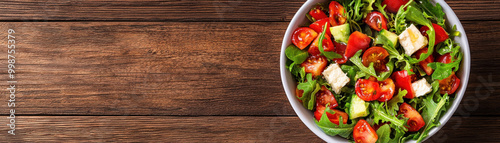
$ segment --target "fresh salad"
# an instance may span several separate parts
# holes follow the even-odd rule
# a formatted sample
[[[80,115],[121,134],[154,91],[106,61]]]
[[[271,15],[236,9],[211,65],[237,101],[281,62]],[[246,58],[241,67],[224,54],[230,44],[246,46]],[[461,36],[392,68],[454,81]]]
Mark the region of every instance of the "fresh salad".
[[[304,16],[310,21],[292,33],[292,44],[286,47],[287,67],[297,82],[296,96],[306,109],[313,111],[317,126],[327,134],[333,136],[337,135],[355,142],[364,142],[368,143],[381,142],[403,142],[411,138],[420,142],[427,137],[430,130],[440,124],[439,120],[449,107],[450,103],[454,99],[456,91],[460,84],[460,80],[455,73],[460,67],[463,55],[458,44],[451,38],[461,35],[454,26],[450,29],[445,26],[445,14],[439,4],[434,4],[426,0],[336,0],[324,3],[319,3]]]

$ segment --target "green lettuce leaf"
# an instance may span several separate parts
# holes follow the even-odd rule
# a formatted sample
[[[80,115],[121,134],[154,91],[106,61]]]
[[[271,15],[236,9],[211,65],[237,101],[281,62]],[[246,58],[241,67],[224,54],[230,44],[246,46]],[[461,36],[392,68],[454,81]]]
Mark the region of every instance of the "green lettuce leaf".
[[[423,119],[426,124],[423,129],[422,133],[418,136],[417,142],[420,142],[427,137],[430,130],[431,129],[439,125],[439,119],[440,115],[446,111],[446,105],[449,104],[449,98],[447,94],[443,95],[442,97],[438,94],[434,95],[439,97],[437,102],[438,103],[434,102],[434,97],[432,96],[427,96],[423,99],[421,103],[423,108],[422,114],[421,114]]]
[[[460,66],[462,58],[463,58],[463,54],[460,52],[457,59],[454,61],[450,63],[446,64],[439,62],[437,62],[429,63],[428,66],[435,70],[434,71],[432,74],[432,79],[437,80],[441,80],[446,78],[450,76],[453,72],[458,70]]]
[[[397,115],[397,111],[399,111],[399,104],[403,103],[404,101],[403,97],[408,93],[406,92],[408,91],[399,89],[399,90],[398,94],[391,99],[392,100],[387,101],[387,112],[389,115],[393,115],[393,116]]]
[[[286,57],[291,60],[299,64],[305,61],[309,55],[307,51],[303,51],[298,48],[297,47],[293,45],[290,45],[286,48],[285,53]]]
[[[362,51],[363,50],[359,50],[354,56],[350,58],[350,61],[360,69],[360,71],[362,71],[366,73],[367,75],[376,77],[378,79],[376,80],[382,81],[389,77],[392,72],[394,68],[394,63],[390,61],[385,65],[389,67],[389,71],[385,72],[383,72],[379,75],[378,76],[373,66],[373,63],[369,63],[371,64],[367,67],[365,67],[362,63],[362,59],[360,58]]]
[[[398,119],[398,117],[391,115],[387,113],[383,106],[384,105],[383,101],[382,103],[376,102],[372,102],[371,105],[371,115],[372,113],[374,123],[380,123],[387,122],[391,122],[390,126],[395,129],[396,129],[404,131],[408,130],[404,127],[406,124],[406,120],[404,119]]]
[[[323,114],[320,119],[320,121],[316,121],[315,119],[315,122],[319,128],[320,127],[326,134],[333,136],[338,135],[345,138],[349,139],[353,131],[354,125],[355,127],[356,122],[352,122],[351,124],[343,124],[343,122],[339,122],[339,125],[337,125],[331,122],[327,116],[326,112],[333,114],[334,114],[334,111],[329,108],[326,108]],[[343,119],[341,115],[339,118],[339,121],[343,121]]]
[[[312,75],[311,74],[307,74],[307,82],[303,82],[298,84],[297,88],[304,91],[302,97],[296,97],[302,101],[304,107],[305,107],[309,110],[313,110],[315,101],[315,94],[321,89],[320,85],[316,82],[317,81],[312,79]]]

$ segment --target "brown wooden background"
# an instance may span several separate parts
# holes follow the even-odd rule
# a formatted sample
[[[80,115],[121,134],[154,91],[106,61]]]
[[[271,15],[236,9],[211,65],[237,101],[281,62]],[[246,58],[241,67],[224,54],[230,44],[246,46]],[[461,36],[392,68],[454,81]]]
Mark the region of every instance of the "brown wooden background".
[[[227,1],[211,0],[201,1],[193,0],[159,1],[122,0],[118,1],[93,0],[8,0],[0,2],[0,41],[4,50],[0,50],[0,81],[7,81],[6,39],[8,27],[14,29],[17,42],[16,72],[18,84],[18,92],[16,98],[17,136],[7,135],[7,82],[1,82],[0,114],[0,141],[26,142],[41,141],[89,142],[122,141],[224,142],[322,142],[298,118],[288,102],[282,87],[279,70],[279,56],[282,39],[289,22],[304,0],[282,1],[278,0]],[[500,43],[500,0],[447,0],[462,22],[468,36],[472,57],[471,74],[466,94],[457,112],[440,132],[427,142],[497,142],[500,138],[500,111],[497,107],[499,101],[500,73],[499,51]]]

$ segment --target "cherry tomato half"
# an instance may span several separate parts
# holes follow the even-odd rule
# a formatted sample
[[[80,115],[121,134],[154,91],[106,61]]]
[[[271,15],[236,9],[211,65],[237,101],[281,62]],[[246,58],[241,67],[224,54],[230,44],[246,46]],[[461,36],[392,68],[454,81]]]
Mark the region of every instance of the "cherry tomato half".
[[[325,86],[322,86],[320,90],[320,91],[317,92],[315,96],[316,96],[316,104],[320,106],[326,106],[328,103],[328,107],[332,109],[337,107],[338,105],[338,104],[334,96],[331,92],[332,91],[328,90]]]
[[[333,42],[335,46],[335,52],[343,56],[341,57],[343,58],[336,58],[331,61],[333,61],[339,64],[343,64],[347,62],[347,59],[344,54],[346,49],[347,45],[343,43],[337,43],[334,39]]]
[[[427,75],[431,75],[433,73],[433,69],[426,64],[430,63],[434,62],[434,58],[433,55],[429,55],[429,57],[424,60],[419,62],[419,66],[424,70]],[[423,48],[416,52],[416,58],[420,58],[420,55],[428,52],[428,48]]]
[[[445,41],[445,40],[449,38],[449,36],[447,32],[440,26],[436,24],[432,23],[432,25],[435,31],[435,42],[434,44],[436,45],[440,43]],[[423,36],[427,37],[428,40],[429,38],[427,34],[426,31],[430,30],[429,29],[427,26],[423,26],[420,28],[420,32],[421,32]]]
[[[389,101],[393,97],[395,90],[395,85],[392,79],[390,78],[388,78],[383,81],[379,81],[380,89],[380,93],[381,95],[377,100],[381,102]]]
[[[381,4],[382,6],[387,5],[385,8],[386,11],[393,13],[397,13],[400,7],[406,4],[410,0],[384,0]]]
[[[408,99],[413,99],[415,96],[414,92],[411,85],[411,77],[406,70],[402,70],[404,71],[398,71],[393,73],[391,78],[395,80],[395,83],[396,91],[399,91],[399,89],[408,91],[407,92],[407,93],[404,97]]]
[[[318,35],[319,34],[312,29],[307,27],[300,27],[295,30],[292,35],[292,43],[297,46],[301,50],[306,48]]]
[[[323,56],[311,55],[300,65],[305,68],[305,72],[307,73],[311,73],[313,77],[315,77],[321,75],[321,74],[326,66],[327,66],[327,61],[326,57]]]
[[[407,127],[409,132],[413,132],[417,131],[425,125],[425,123],[422,117],[419,112],[418,112],[412,107],[408,104],[406,103],[404,103],[400,106],[398,114],[402,114],[405,116],[403,117],[409,118],[407,124],[410,127]]]
[[[373,81],[365,79],[358,79],[358,80],[355,85],[355,89],[356,95],[360,98],[365,101],[371,101],[376,100],[381,96],[380,92],[379,85],[376,81]]]
[[[360,50],[364,50],[370,46],[371,39],[366,35],[360,32],[356,31],[349,36],[349,37],[346,50],[344,56],[345,54],[346,59],[348,59],[353,56],[356,52]]]
[[[330,36],[326,35],[325,36],[325,37],[322,42],[323,42],[322,45],[324,51],[334,51],[335,49],[335,47],[330,38]],[[317,37],[313,42],[309,48],[308,51],[311,55],[319,55],[321,53],[318,48],[319,42],[319,37],[321,36],[317,36]]]
[[[439,57],[438,58],[436,62],[446,63],[445,64],[451,63],[451,59],[452,59],[450,54],[448,53],[443,55],[442,55]]]
[[[330,27],[329,19],[328,18],[324,18],[324,19],[317,20],[317,21],[313,23],[308,27],[314,30],[318,33],[321,33],[323,31],[324,27],[325,26]],[[325,36],[330,35],[331,35],[331,31],[328,29],[327,28]]]
[[[309,15],[311,15],[314,19],[318,20],[326,18],[328,18],[326,14],[321,10],[320,6],[317,6],[313,8],[309,11]]]
[[[372,47],[365,51],[365,52],[362,57],[362,61],[363,65],[368,67],[371,64],[369,63],[374,63],[374,67],[377,72],[383,72],[388,71],[388,67],[387,69],[386,64],[388,61],[388,59],[386,59],[389,55],[389,54],[384,48],[380,47]]]
[[[460,79],[456,76],[454,72],[450,75],[450,76],[442,80],[439,80],[439,84],[440,94],[445,94],[447,93],[449,95],[453,94],[458,88],[460,84]]]
[[[344,24],[346,21],[346,19],[344,15],[345,11],[344,7],[339,3],[335,1],[332,1],[329,5],[329,17],[331,26],[335,26]]]
[[[353,130],[353,137],[355,142],[358,143],[374,143],[378,140],[378,136],[373,128],[363,119],[362,119],[358,121]]]
[[[383,29],[387,30],[387,20],[382,13],[381,13],[377,11],[372,11],[372,12],[367,14],[366,19],[365,17],[364,22],[368,24],[371,28],[377,31],[379,31]]]
[[[342,118],[343,124],[346,124],[348,119],[348,114],[342,111],[336,109],[332,109],[335,113],[333,115],[327,112],[327,116],[332,123],[339,125],[340,115]],[[326,107],[324,106],[316,106],[316,111],[314,113],[315,119],[319,121],[321,118]]]

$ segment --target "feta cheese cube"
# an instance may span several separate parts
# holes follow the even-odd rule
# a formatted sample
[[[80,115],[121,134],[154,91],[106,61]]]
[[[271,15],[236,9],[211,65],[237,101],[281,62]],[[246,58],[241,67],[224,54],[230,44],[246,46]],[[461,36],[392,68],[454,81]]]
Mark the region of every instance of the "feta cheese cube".
[[[430,93],[432,89],[431,90],[431,85],[427,82],[425,78],[423,78],[419,80],[412,83],[412,88],[414,91],[416,97],[419,97],[424,95]]]
[[[327,81],[329,83],[336,94],[340,94],[341,88],[346,85],[350,80],[348,76],[344,73],[343,72],[337,63],[332,63],[324,70],[322,74]]]
[[[423,36],[417,28],[416,28],[413,24],[409,27],[398,36],[399,40],[400,43],[405,50],[405,53],[410,56],[415,52],[424,47],[428,44],[428,42],[427,38]]]

